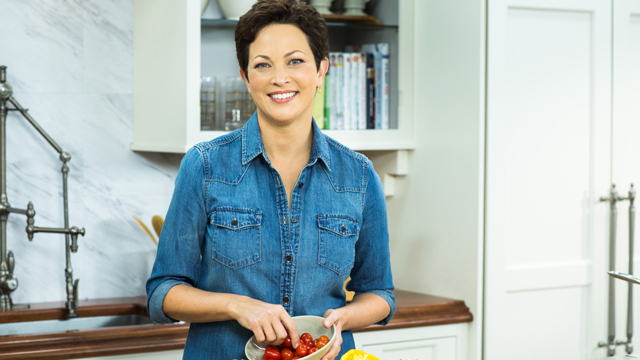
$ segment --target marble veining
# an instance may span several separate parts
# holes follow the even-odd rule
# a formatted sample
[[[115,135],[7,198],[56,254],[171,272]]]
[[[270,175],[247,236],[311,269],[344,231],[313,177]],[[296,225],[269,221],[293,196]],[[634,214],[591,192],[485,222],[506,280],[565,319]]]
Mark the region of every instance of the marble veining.
[[[175,178],[182,156],[177,154],[137,153],[130,150],[133,124],[132,61],[132,0],[0,0],[0,65],[8,66],[8,80],[14,88],[14,96],[63,149],[71,154],[69,181],[69,224],[86,228],[86,236],[79,240],[79,251],[71,256],[75,279],[80,279],[79,291],[81,299],[91,299],[145,295],[144,285],[150,273],[156,251],[155,245],[133,219],[134,214],[151,228],[152,215],[165,215],[172,195]],[[35,219],[37,226],[63,227],[64,223],[61,165],[58,154],[22,116],[11,111],[7,121],[7,195],[12,206],[25,209],[29,200],[33,202],[37,213]],[[15,274],[21,284],[12,296],[16,304],[66,300],[64,276],[65,259],[64,236],[55,234],[36,234],[30,243],[25,232],[26,216],[11,213],[8,223],[8,247],[16,256]]]

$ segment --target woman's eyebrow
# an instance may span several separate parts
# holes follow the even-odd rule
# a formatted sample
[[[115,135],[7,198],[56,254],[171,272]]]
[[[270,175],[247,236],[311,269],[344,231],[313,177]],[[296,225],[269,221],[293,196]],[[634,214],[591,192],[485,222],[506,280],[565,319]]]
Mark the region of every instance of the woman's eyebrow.
[[[304,54],[304,52],[300,50],[294,50],[290,52],[289,52],[284,55],[284,57],[287,57],[297,52]],[[253,60],[254,60],[259,57],[269,60],[271,60],[271,58],[269,56],[265,55],[258,55],[253,58]]]

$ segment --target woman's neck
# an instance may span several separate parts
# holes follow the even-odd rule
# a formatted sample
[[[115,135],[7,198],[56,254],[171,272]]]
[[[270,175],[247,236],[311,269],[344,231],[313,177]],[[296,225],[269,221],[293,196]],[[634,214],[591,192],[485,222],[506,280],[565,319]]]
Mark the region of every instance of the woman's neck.
[[[267,155],[270,160],[287,161],[302,157],[307,161],[310,154],[313,140],[312,119],[308,121],[297,121],[277,126],[267,121],[262,121],[258,118],[261,136]]]

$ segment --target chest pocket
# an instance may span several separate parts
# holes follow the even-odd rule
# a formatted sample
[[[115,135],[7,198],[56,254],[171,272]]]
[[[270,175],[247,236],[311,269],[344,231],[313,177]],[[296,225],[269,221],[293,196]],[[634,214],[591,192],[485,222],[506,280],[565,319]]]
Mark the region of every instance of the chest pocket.
[[[318,263],[323,266],[328,268],[340,275],[350,271],[354,264],[355,258],[355,246],[358,236],[360,228],[357,222],[349,217],[336,215],[337,216],[330,215],[328,216],[318,216],[319,238],[319,254]]]
[[[215,226],[213,238],[213,258],[224,265],[235,269],[261,261],[261,213],[242,209],[218,209],[213,212],[211,218],[211,224]]]

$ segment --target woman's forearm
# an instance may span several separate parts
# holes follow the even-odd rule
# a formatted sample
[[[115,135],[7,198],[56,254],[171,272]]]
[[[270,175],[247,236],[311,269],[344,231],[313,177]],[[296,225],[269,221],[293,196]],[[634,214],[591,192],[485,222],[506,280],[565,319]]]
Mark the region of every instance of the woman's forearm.
[[[389,316],[390,308],[386,300],[376,294],[368,293],[358,294],[349,304],[344,307],[337,309],[342,313],[343,319],[343,330],[351,330],[361,328],[378,322]]]
[[[166,315],[173,319],[193,323],[223,321],[236,319],[236,304],[244,298],[243,296],[231,294],[209,292],[186,285],[176,285],[167,293],[163,302],[163,310]]]

